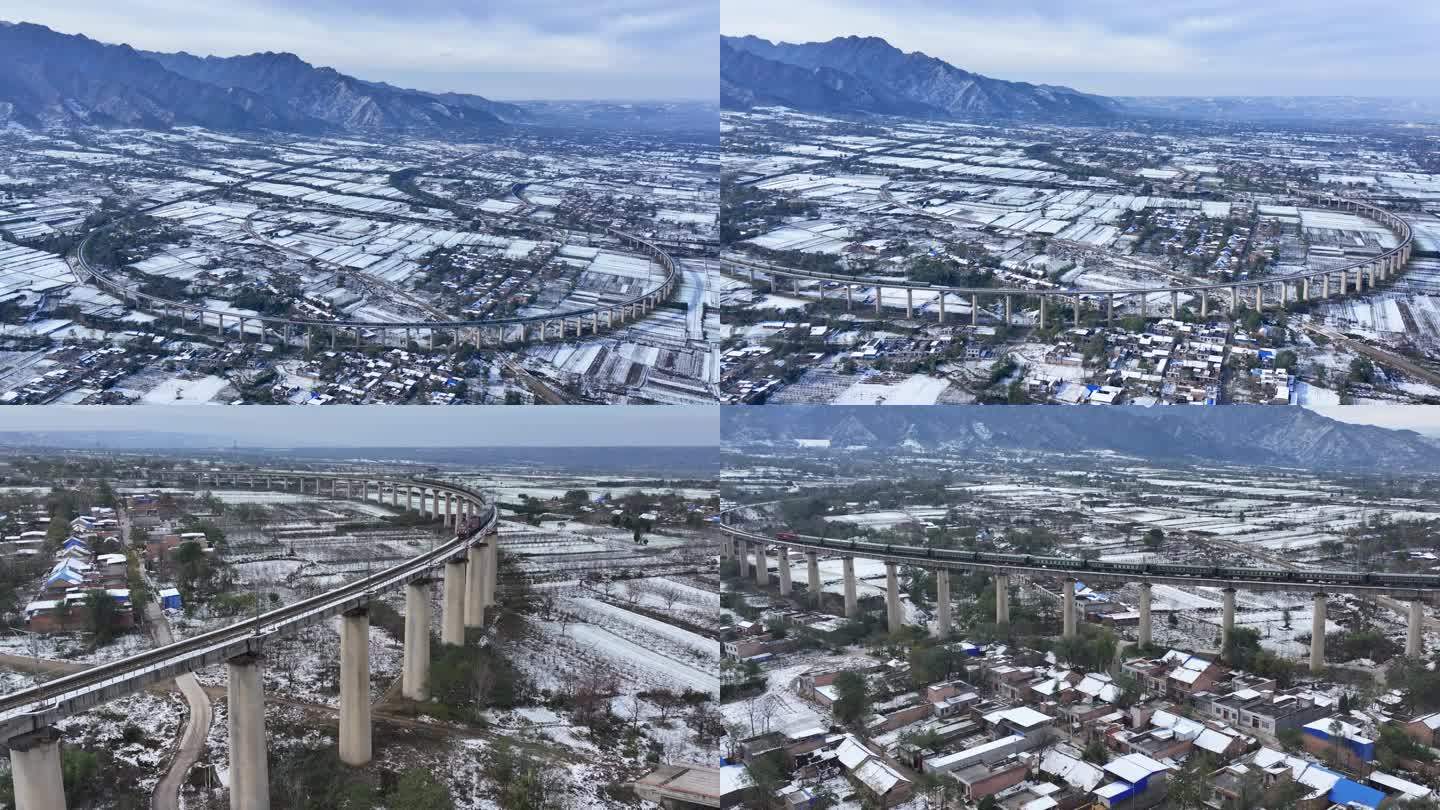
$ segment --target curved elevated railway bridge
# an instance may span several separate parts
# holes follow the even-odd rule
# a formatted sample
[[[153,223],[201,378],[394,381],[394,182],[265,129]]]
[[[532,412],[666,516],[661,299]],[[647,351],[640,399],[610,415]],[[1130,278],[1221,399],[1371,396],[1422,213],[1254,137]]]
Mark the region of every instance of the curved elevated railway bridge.
[[[873,307],[877,317],[885,307],[905,309],[907,319],[915,318],[915,292],[933,296],[937,323],[946,322],[946,297],[968,301],[970,325],[978,325],[983,301],[998,302],[999,322],[1013,325],[1016,302],[1039,299],[1038,326],[1044,328],[1048,322],[1048,311],[1057,304],[1070,306],[1074,325],[1079,326],[1087,303],[1102,311],[1107,325],[1113,323],[1117,301],[1138,296],[1141,317],[1149,317],[1151,296],[1169,296],[1169,316],[1177,317],[1182,293],[1198,301],[1200,317],[1208,317],[1213,303],[1228,304],[1231,313],[1251,304],[1255,310],[1286,307],[1292,302],[1320,300],[1370,289],[1393,278],[1410,259],[1414,245],[1412,229],[1406,221],[1388,209],[1352,198],[1308,191],[1297,193],[1316,204],[1361,215],[1386,225],[1395,235],[1398,244],[1376,255],[1335,267],[1288,275],[1210,283],[1124,288],[1000,287],[959,287],[802,270],[764,262],[736,252],[722,254],[722,267],[731,274],[746,275],[753,286],[761,273],[778,292],[780,278],[790,279],[793,293],[799,294],[801,281],[815,281],[821,303],[825,302],[827,286],[836,290],[836,298],[843,297],[847,311],[854,309],[856,290],[873,290]],[[903,292],[903,305],[896,297],[886,300],[885,291]],[[916,210],[921,216],[941,217]]]
[[[10,749],[18,810],[62,810],[65,806],[57,721],[200,668],[226,663],[232,809],[269,808],[269,786],[261,665],[267,641],[341,617],[339,755],[348,765],[365,765],[372,759],[369,681],[369,604],[384,592],[403,587],[406,592],[402,693],[412,700],[428,700],[431,610],[430,589],[434,577],[443,570],[442,644],[464,645],[466,628],[483,627],[485,607],[495,604],[498,511],[482,493],[461,485],[429,479],[274,470],[229,473],[207,472],[192,476],[197,486],[227,485],[287,490],[292,482],[298,491],[321,491],[324,484],[339,497],[361,498],[388,491],[397,506],[402,491],[423,515],[439,517],[455,531],[447,542],[387,569],[323,593],[221,628],[0,697],[0,743]]]
[[[644,254],[661,266],[664,274],[657,285],[619,301],[542,315],[463,320],[375,321],[306,319],[239,313],[142,292],[133,280],[112,278],[107,270],[93,265],[87,256],[93,238],[122,223],[123,219],[100,226],[86,234],[69,258],[78,276],[120,299],[127,305],[192,326],[198,331],[213,325],[218,336],[225,337],[228,322],[242,341],[253,332],[262,343],[272,340],[284,348],[299,344],[310,350],[316,345],[316,336],[331,349],[341,348],[341,334],[347,345],[359,348],[368,342],[372,345],[389,345],[391,333],[402,336],[407,347],[415,335],[428,335],[428,350],[435,350],[435,333],[449,334],[455,346],[468,338],[476,348],[499,348],[555,339],[562,340],[611,330],[641,318],[671,298],[679,282],[678,271],[672,257],[655,241],[602,224],[596,230]],[[137,212],[141,215],[183,201],[196,199],[227,190],[229,186],[186,195]],[[258,180],[291,170],[287,169],[252,178]]]
[[[1052,556],[995,553],[815,537],[784,531],[771,535],[734,525],[722,514],[721,529],[729,538],[721,554],[737,562],[742,578],[753,572],[756,584],[767,588],[770,581],[768,547],[776,546],[779,593],[791,594],[790,549],[802,549],[807,563],[808,591],[819,605],[822,586],[818,564],[820,554],[841,557],[843,568],[844,610],[847,617],[858,615],[854,558],[883,561],[886,572],[887,619],[891,633],[903,627],[897,569],[903,564],[933,570],[937,580],[937,619],[934,634],[945,638],[951,633],[950,572],[982,572],[995,578],[997,625],[1009,625],[1009,577],[1016,574],[1054,576],[1062,580],[1062,637],[1074,637],[1077,627],[1076,582],[1137,583],[1140,587],[1138,638],[1142,646],[1151,643],[1151,586],[1155,583],[1221,588],[1222,599],[1222,650],[1234,628],[1235,590],[1311,592],[1313,601],[1310,665],[1313,672],[1323,669],[1327,591],[1341,591],[1393,597],[1409,601],[1406,655],[1417,656],[1423,652],[1424,603],[1440,592],[1440,575],[1258,567],[1236,567],[1148,562],[1111,562]]]

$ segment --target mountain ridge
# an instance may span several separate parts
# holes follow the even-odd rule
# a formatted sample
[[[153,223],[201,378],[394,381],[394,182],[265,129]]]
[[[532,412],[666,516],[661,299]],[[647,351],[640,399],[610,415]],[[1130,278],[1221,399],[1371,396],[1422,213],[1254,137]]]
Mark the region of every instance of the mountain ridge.
[[[136,50],[129,45],[104,43],[81,34],[65,34],[41,25],[5,22],[0,25],[0,124],[14,123],[33,128],[82,125],[164,128],[189,125],[224,130],[271,130],[303,134],[433,132],[459,135],[497,131],[526,116],[520,107],[464,93],[433,93],[362,80],[327,67],[316,67],[292,53],[267,51],[233,57],[200,57],[185,52],[166,54]]]
[[[815,112],[858,112],[890,114],[885,108],[903,102],[930,110],[929,116],[959,119],[1007,119],[1085,123],[1110,122],[1124,109],[1114,100],[1061,86],[1001,80],[968,71],[918,51],[905,53],[880,37],[837,37],[825,42],[794,43],[774,42],[751,35],[722,38],[722,106],[728,99],[730,108],[748,108],[747,97]],[[767,61],[762,63],[736,57],[740,52]],[[833,94],[834,106],[826,106],[826,88]],[[876,101],[872,106],[864,106],[866,96]],[[805,69],[809,74],[795,72],[793,68]]]
[[[1042,406],[985,407],[965,406],[886,407],[800,406],[721,409],[722,445],[728,449],[791,447],[800,439],[829,439],[831,446],[976,452],[1026,451],[1064,453],[1107,451],[1146,458],[1223,462],[1312,469],[1412,471],[1440,470],[1440,444],[1417,433],[1339,422],[1306,409],[1238,405],[1200,409],[1154,407],[1061,408]]]

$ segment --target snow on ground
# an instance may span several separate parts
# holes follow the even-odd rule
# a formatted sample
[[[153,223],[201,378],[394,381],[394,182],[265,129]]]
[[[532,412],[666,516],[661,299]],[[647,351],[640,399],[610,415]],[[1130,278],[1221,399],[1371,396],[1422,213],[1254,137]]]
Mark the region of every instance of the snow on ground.
[[[567,627],[565,635],[602,655],[608,663],[633,671],[639,680],[658,685],[676,685],[697,691],[713,692],[718,689],[718,678],[706,670],[660,655],[630,639],[604,628],[586,624],[576,624]]]
[[[877,404],[900,405],[934,405],[949,386],[948,380],[923,374],[912,374],[900,382],[892,384],[857,382],[845,389],[833,403],[837,405],[868,405]]]
[[[146,791],[153,789],[167,765],[172,748],[184,719],[184,704],[178,694],[161,694],[144,691],[111,700],[103,705],[61,721],[55,725],[66,735],[67,744],[92,750],[105,749],[117,759],[134,766],[141,772],[140,785]]]
[[[868,666],[873,660],[857,655],[826,655],[785,661],[786,665],[765,670],[766,688],[763,693],[722,704],[720,709],[727,725],[738,725],[745,734],[756,735],[779,730],[797,729],[819,725],[828,727],[829,716],[826,710],[799,697],[791,688],[792,681],[806,671]]]
[[[16,633],[7,635],[0,635],[0,653],[22,657],[28,657],[96,664],[113,661],[145,651],[153,646],[151,639],[142,632],[134,631],[119,635],[111,644],[92,649],[86,634],[59,634],[45,635]]]
[[[631,612],[596,599],[582,598],[570,600],[581,609],[582,616],[587,611],[593,614],[590,618],[598,624],[614,627],[616,619],[621,627],[632,627],[637,631],[633,637],[655,636],[694,651],[696,659],[712,659],[719,661],[719,644],[713,640],[649,617]]]
[[[219,393],[228,385],[228,381],[221,377],[212,375],[190,380],[175,378],[168,378],[143,395],[142,403],[148,405],[190,404],[204,404],[212,402]]]

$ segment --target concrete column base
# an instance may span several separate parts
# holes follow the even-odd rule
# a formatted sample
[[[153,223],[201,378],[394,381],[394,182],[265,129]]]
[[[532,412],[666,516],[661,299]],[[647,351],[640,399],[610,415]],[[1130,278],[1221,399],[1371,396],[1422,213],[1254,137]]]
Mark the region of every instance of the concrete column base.
[[[364,766],[372,760],[372,743],[369,683],[369,651],[368,647],[369,625],[368,609],[363,608],[343,615],[341,626],[341,649],[339,754],[341,761],[350,766]]]
[[[465,570],[464,628],[478,628],[484,626],[486,603],[484,593],[485,587],[486,549],[482,546],[471,546]]]
[[[852,618],[858,615],[858,603],[854,565],[854,559],[846,556],[843,560],[844,613],[847,618]]]
[[[268,810],[270,806],[268,772],[267,737],[265,727],[263,686],[259,656],[247,654],[230,660],[227,665],[227,707],[230,755],[230,806],[232,810]]]
[[[430,638],[431,610],[429,580],[418,580],[407,585],[404,648],[403,652],[402,695],[408,699],[420,702],[428,700],[428,679],[430,659]]]
[[[1141,583],[1140,588],[1139,611],[1138,640],[1140,646],[1145,647],[1150,645],[1152,637],[1151,614],[1151,585],[1147,583]]]
[[[821,606],[823,587],[819,572],[818,557],[815,552],[806,552],[809,591],[817,607]]]
[[[66,806],[63,779],[60,743],[61,735],[52,727],[6,741],[10,751],[15,801],[18,810],[65,810]]]
[[[1077,631],[1075,589],[1076,580],[1070,578],[1062,579],[1062,586],[1064,590],[1062,597],[1063,608],[1062,627],[1062,638],[1075,638]]]
[[[892,562],[885,563],[887,593],[886,600],[887,606],[888,628],[892,634],[900,631],[903,626],[903,617],[899,595],[897,565]]]
[[[1406,657],[1423,657],[1424,652],[1423,637],[1423,628],[1424,618],[1423,603],[1418,599],[1410,601],[1407,628]]]
[[[940,569],[935,572],[937,589],[937,621],[935,631],[936,638],[947,639],[951,632],[950,576],[949,569]]]
[[[789,555],[789,548],[781,545],[777,550],[778,575],[779,583],[779,591],[781,596],[788,596],[791,592],[791,577]]]
[[[464,644],[464,615],[466,572],[467,564],[462,560],[451,560],[445,567],[443,587],[442,627],[441,640],[442,644],[459,646]]]

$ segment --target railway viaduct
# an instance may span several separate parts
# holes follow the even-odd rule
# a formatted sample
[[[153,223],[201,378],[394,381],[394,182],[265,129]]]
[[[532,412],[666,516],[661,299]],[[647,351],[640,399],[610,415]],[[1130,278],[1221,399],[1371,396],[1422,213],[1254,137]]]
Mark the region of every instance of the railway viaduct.
[[[1079,327],[1087,302],[1102,310],[1107,325],[1113,324],[1117,303],[1129,298],[1138,298],[1141,317],[1149,317],[1151,296],[1169,297],[1169,316],[1178,316],[1182,293],[1198,300],[1200,317],[1208,317],[1213,304],[1228,305],[1232,314],[1245,305],[1260,311],[1268,307],[1284,309],[1292,302],[1306,302],[1370,290],[1394,277],[1411,258],[1415,241],[1409,224],[1390,210],[1348,197],[1306,192],[1303,196],[1320,205],[1365,216],[1386,225],[1396,235],[1397,245],[1376,256],[1336,267],[1289,275],[1203,284],[1116,289],[1100,288],[952,287],[802,270],[754,260],[740,253],[726,253],[721,264],[730,274],[747,276],[753,286],[758,274],[768,279],[775,290],[780,291],[779,279],[790,279],[792,291],[799,294],[801,281],[815,282],[821,303],[825,302],[827,284],[839,289],[847,311],[854,309],[856,290],[874,290],[874,314],[879,315],[884,307],[904,308],[907,320],[915,318],[915,292],[935,296],[937,323],[946,322],[946,297],[967,301],[971,326],[978,325],[983,301],[997,302],[1000,323],[1014,325],[1016,303],[1038,298],[1038,326],[1043,329],[1049,321],[1049,310],[1058,305],[1069,304],[1074,325]],[[894,296],[887,300],[884,292],[903,293],[903,304]]]
[[[348,766],[364,766],[372,759],[372,728],[370,712],[369,604],[384,592],[403,587],[406,595],[402,695],[417,702],[428,699],[432,583],[443,569],[441,644],[464,645],[466,629],[484,627],[485,608],[495,604],[499,512],[481,492],[457,484],[429,479],[274,470],[244,472],[204,472],[184,478],[198,489],[217,486],[323,494],[344,498],[386,501],[397,508],[403,498],[407,508],[441,520],[456,531],[449,541],[379,573],[231,625],[0,697],[0,740],[10,751],[17,810],[65,810],[59,735],[55,722],[202,667],[226,664],[231,807],[235,810],[269,810],[268,752],[261,671],[267,642],[340,617],[340,671],[339,756]]]
[[[1057,575],[1062,581],[1062,638],[1072,638],[1077,632],[1076,586],[1079,575],[1092,582],[1136,583],[1140,586],[1138,640],[1142,646],[1151,643],[1151,588],[1154,583],[1204,585],[1222,589],[1221,650],[1234,629],[1236,589],[1311,592],[1313,603],[1309,667],[1317,673],[1324,668],[1327,589],[1386,595],[1408,600],[1406,656],[1421,656],[1425,604],[1434,590],[1347,581],[1346,572],[1303,572],[1303,579],[1287,581],[1288,569],[1240,569],[1220,577],[1082,570],[1040,562],[1000,561],[971,560],[934,558],[909,547],[889,547],[893,552],[849,548],[849,542],[789,534],[784,541],[722,522],[721,529],[728,537],[721,554],[737,562],[741,578],[754,575],[756,584],[766,588],[770,583],[768,547],[776,546],[779,593],[784,597],[791,594],[790,549],[803,549],[807,565],[807,591],[819,606],[822,587],[818,562],[820,553],[841,555],[845,617],[858,616],[857,585],[854,567],[855,557],[883,561],[886,574],[886,609],[889,632],[898,632],[904,623],[898,580],[898,566],[911,565],[933,570],[937,583],[936,637],[945,638],[951,634],[950,575],[952,571],[981,571],[994,577],[996,598],[995,621],[1002,628],[1009,625],[1009,577],[1019,574]]]
[[[368,345],[389,346],[393,335],[407,348],[415,337],[425,335],[429,352],[435,349],[435,334],[446,334],[456,346],[467,340],[476,348],[513,346],[599,334],[643,318],[672,297],[680,281],[673,257],[655,241],[605,225],[594,226],[599,232],[651,258],[664,273],[658,284],[618,301],[542,315],[470,320],[373,321],[308,319],[240,313],[142,292],[135,283],[110,277],[105,269],[93,266],[87,256],[93,238],[121,223],[112,222],[88,232],[69,257],[78,277],[119,298],[125,304],[200,331],[212,326],[223,340],[229,327],[243,343],[251,333],[262,343],[273,340],[280,347],[303,346],[307,352],[319,345],[340,349],[343,335],[345,344],[357,348]],[[222,189],[207,189],[140,211],[146,213],[181,202],[217,193]],[[274,172],[254,178],[258,180],[271,176]]]

